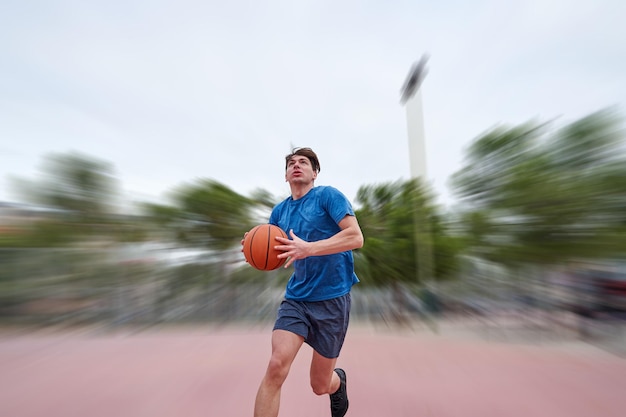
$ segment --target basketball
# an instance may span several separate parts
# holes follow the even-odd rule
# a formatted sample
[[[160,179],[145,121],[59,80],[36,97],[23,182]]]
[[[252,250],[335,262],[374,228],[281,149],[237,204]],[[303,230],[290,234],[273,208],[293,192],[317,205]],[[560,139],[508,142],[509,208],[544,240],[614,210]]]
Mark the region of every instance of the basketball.
[[[277,269],[286,262],[286,258],[280,259],[276,256],[282,252],[273,248],[276,245],[281,243],[274,239],[277,236],[288,238],[287,234],[279,227],[271,224],[261,224],[252,228],[244,238],[243,251],[246,261],[253,267],[259,270],[266,271]]]

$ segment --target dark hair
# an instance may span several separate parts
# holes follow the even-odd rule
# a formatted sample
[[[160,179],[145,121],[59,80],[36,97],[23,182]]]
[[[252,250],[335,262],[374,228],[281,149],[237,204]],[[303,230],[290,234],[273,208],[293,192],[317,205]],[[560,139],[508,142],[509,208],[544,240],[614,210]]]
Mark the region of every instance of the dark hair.
[[[286,163],[285,168],[286,170],[289,162],[292,157],[298,155],[307,157],[311,163],[313,170],[318,173],[320,172],[320,164],[317,156],[314,151],[310,148],[306,147],[300,148],[293,148],[292,152],[285,157]]]

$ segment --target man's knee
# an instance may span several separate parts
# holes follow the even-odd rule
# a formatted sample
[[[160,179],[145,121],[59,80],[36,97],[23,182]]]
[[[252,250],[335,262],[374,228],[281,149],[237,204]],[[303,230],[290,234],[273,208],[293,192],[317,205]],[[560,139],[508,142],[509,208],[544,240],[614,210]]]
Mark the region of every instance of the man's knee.
[[[332,374],[331,377],[323,379],[311,379],[311,387],[314,393],[319,396],[322,395],[331,393],[330,392],[330,387]]]
[[[275,385],[282,385],[288,375],[290,364],[286,361],[279,357],[273,356],[270,360],[268,366],[266,374],[266,379],[271,383]]]

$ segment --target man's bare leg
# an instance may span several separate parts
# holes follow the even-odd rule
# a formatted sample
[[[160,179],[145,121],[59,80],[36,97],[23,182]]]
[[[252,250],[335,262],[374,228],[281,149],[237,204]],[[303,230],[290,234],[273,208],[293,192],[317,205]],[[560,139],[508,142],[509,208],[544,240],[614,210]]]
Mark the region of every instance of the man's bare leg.
[[[295,334],[288,331],[280,330],[274,330],[272,334],[272,354],[264,377],[257,393],[254,411],[254,417],[277,417],[279,412],[281,388],[289,372],[292,363],[304,340],[301,336]]]
[[[310,381],[313,392],[317,395],[331,394],[337,391],[340,384],[340,380],[338,375],[334,371],[337,360],[337,358],[330,359],[325,357],[314,351],[311,363],[310,374]]]
[[[314,351],[311,365],[310,375],[311,381],[311,385],[315,394],[320,395],[329,394],[331,412],[331,416],[336,417],[344,417],[349,407],[349,403],[347,395],[346,378],[345,370],[335,367],[337,359],[329,359]]]

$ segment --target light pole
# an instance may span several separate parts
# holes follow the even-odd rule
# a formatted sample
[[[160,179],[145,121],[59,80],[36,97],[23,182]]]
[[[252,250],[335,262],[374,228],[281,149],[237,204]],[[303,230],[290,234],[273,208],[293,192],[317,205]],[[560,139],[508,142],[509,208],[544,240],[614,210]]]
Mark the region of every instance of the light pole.
[[[401,97],[400,102],[406,109],[408,139],[409,145],[409,157],[411,178],[417,181],[418,185],[426,183],[426,152],[422,104],[421,100],[420,87],[427,73],[426,66],[429,57],[425,53],[420,60],[413,64],[401,89]],[[429,219],[417,205],[414,209],[414,222],[416,253],[416,279],[423,284],[432,279],[432,253],[431,249],[432,243]]]
[[[426,66],[428,59],[428,55],[423,55],[420,60],[413,64],[401,89],[401,104],[405,105],[406,110],[409,151],[410,172],[412,178],[421,179],[426,180],[426,154],[422,102],[421,98],[420,87],[427,73]]]

